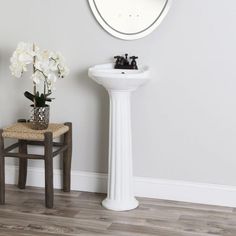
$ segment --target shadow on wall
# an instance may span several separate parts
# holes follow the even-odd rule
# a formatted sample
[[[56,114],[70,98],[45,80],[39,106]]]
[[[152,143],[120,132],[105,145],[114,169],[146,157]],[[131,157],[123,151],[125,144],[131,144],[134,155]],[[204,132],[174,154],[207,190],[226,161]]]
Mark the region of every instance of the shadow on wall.
[[[11,50],[9,49],[4,48],[0,48],[0,126],[1,128],[11,123],[12,122],[16,122],[17,117],[21,116],[21,112],[18,106],[18,109],[12,109],[9,105],[9,101],[12,97],[12,96],[16,97],[15,93],[14,95],[14,90],[16,90],[17,86],[12,85],[14,81],[11,81],[11,76],[9,68],[9,63],[11,54]],[[5,144],[7,146],[13,144],[13,141],[7,140]],[[12,160],[12,162],[11,163],[16,165],[18,163],[17,160]],[[14,86],[12,89],[9,89],[9,84],[11,84],[11,86]],[[5,74],[10,74],[7,78],[3,75]],[[8,119],[10,113],[12,121]]]
[[[26,115],[30,113],[30,106],[24,103],[24,96],[23,94],[25,90],[26,84],[22,83],[22,79],[18,79],[12,76],[9,68],[10,64],[10,59],[12,55],[14,48],[0,48],[0,127],[2,128],[6,126],[16,122],[20,118],[26,118]],[[16,159],[7,158],[6,163],[12,165],[18,165],[18,160]],[[8,146],[15,142],[12,140],[6,140],[5,145]]]
[[[23,107],[25,106],[18,104],[24,99],[23,97],[23,93],[25,89],[25,85],[26,84],[22,83],[21,79],[17,79],[11,75],[10,68],[9,70],[10,62],[10,58],[12,54],[12,49],[6,48],[0,48],[0,113],[1,117],[0,121],[0,125],[3,126],[7,125],[13,122],[16,122],[18,118],[24,117],[24,116],[27,111],[27,107]]]
[[[81,98],[91,96],[96,98],[96,103],[89,102],[91,98],[88,98],[88,103],[85,99],[85,107],[83,111],[86,112],[86,118],[83,116],[83,120],[89,119],[86,121],[87,127],[79,127],[79,130],[75,131],[81,133],[81,129],[85,129],[85,131],[88,135],[84,135],[90,140],[86,140],[85,144],[88,145],[92,142],[94,142],[94,151],[88,151],[88,153],[93,153],[93,156],[89,162],[92,161],[93,165],[96,169],[98,171],[106,173],[108,168],[107,166],[108,160],[108,155],[109,117],[109,97],[106,91],[103,87],[98,85],[89,78],[87,69],[79,71],[75,74],[76,83],[71,84],[74,88],[70,88],[74,91],[75,86],[77,90],[79,87],[79,91],[75,91],[87,94],[81,94]],[[74,118],[78,116],[76,109],[75,108],[73,116]],[[89,117],[92,113],[94,117]],[[89,159],[89,155],[84,158]],[[87,68],[90,66],[86,66],[83,68]],[[86,129],[91,129],[87,131]],[[75,85],[78,84],[78,86]]]

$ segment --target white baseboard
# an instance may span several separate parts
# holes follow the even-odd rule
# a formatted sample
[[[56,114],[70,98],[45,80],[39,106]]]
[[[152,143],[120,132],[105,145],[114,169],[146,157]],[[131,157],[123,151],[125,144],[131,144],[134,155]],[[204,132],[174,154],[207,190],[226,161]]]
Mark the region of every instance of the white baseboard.
[[[145,197],[188,202],[223,206],[236,207],[236,186],[230,186],[211,184],[168,180],[140,177],[134,177],[135,195],[139,197]],[[106,174],[88,172],[78,171],[72,171],[71,178],[71,186],[72,190],[106,193],[107,178]],[[44,187],[44,169],[40,168],[33,168],[28,168],[27,185],[29,186]],[[6,184],[17,184],[18,168],[19,167],[7,165],[6,168]],[[54,170],[54,187],[60,189],[62,180],[62,174],[60,170]]]

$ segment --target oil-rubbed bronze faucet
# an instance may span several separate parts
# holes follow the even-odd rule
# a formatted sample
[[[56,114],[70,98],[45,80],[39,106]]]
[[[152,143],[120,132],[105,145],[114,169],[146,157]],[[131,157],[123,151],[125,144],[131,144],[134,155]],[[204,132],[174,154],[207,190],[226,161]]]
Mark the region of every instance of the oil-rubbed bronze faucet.
[[[125,54],[125,58],[124,56],[115,56],[114,58],[116,59],[115,66],[114,68],[117,69],[130,69],[137,70],[138,68],[136,60],[137,59],[139,58],[135,56],[133,56],[128,59],[128,54]],[[131,62],[128,60],[131,59]]]

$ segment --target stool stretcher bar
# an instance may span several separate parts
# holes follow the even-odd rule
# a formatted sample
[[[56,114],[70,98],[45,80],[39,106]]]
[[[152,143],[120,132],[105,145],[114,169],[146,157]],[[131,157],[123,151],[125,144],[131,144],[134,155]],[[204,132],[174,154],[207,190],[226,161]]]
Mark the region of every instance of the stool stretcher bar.
[[[17,142],[4,149],[4,156],[11,157],[30,159],[44,159],[44,155],[30,154],[12,153],[11,151],[19,147],[20,143],[18,142]],[[53,147],[59,147],[57,150],[52,153],[53,158],[54,157],[67,150],[69,145],[61,143],[53,142]],[[44,141],[32,141],[20,140],[23,141],[25,145],[31,145],[42,146],[44,145]]]

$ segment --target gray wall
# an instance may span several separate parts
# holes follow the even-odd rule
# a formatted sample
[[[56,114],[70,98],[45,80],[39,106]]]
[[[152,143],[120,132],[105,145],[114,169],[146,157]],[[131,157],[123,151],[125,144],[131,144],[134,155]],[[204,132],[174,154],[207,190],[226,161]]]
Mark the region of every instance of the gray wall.
[[[133,94],[132,105],[134,160],[134,170],[136,176],[141,176],[232,185],[236,185],[236,73],[235,65],[236,45],[235,15],[236,4],[234,0],[175,0],[167,17],[158,29],[151,35],[138,41],[128,42],[116,39],[106,33],[97,23],[91,13],[86,0],[0,0],[0,126],[8,125],[20,117],[27,117],[29,110],[29,103],[23,96],[23,91],[31,89],[31,81],[28,74],[22,79],[12,79],[8,70],[10,56],[19,41],[35,41],[42,47],[61,51],[67,59],[71,72],[69,77],[57,83],[56,99],[51,105],[51,120],[55,122],[72,121],[74,125],[74,137],[73,170],[107,172],[108,113],[108,96],[104,89],[93,82],[87,77],[87,70],[90,65],[109,61],[113,55],[126,52],[140,56],[140,61],[152,67],[152,80],[147,86],[142,88]],[[32,165],[41,166],[40,162]]]

